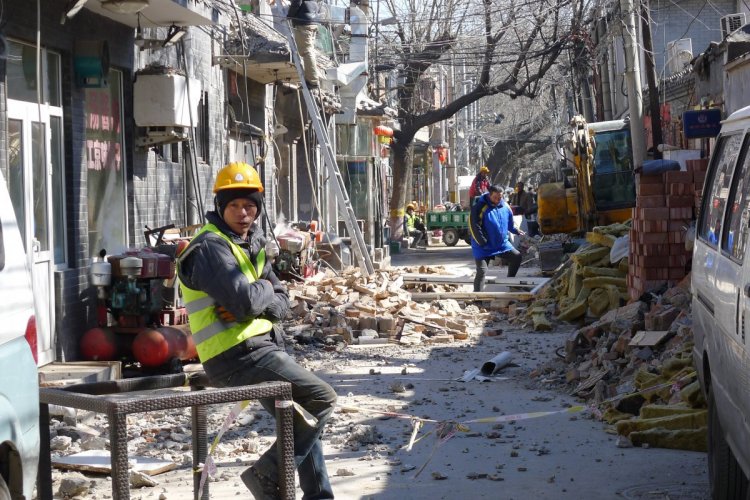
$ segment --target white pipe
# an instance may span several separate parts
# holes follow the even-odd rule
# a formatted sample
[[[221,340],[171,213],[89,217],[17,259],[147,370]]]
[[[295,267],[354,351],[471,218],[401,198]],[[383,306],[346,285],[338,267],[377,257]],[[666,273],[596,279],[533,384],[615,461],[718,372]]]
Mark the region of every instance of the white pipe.
[[[486,376],[490,376],[494,374],[511,363],[512,359],[512,355],[509,351],[504,351],[490,360],[484,363],[481,368],[481,374]]]

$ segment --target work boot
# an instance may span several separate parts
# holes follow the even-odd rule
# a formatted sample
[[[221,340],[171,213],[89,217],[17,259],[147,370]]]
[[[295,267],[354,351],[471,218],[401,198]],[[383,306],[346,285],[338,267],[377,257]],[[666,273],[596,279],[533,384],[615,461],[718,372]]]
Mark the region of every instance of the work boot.
[[[248,488],[256,500],[280,500],[280,495],[277,484],[267,477],[261,474],[253,467],[250,467],[241,474],[241,478],[246,487]]]

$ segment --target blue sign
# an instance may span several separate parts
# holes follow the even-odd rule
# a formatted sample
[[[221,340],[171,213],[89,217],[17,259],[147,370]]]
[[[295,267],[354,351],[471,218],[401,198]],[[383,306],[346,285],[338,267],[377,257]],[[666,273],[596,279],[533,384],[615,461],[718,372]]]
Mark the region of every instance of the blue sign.
[[[687,111],[683,113],[683,124],[684,136],[689,139],[694,138],[716,137],[720,131],[721,111],[717,108],[711,108],[713,109],[694,111]]]

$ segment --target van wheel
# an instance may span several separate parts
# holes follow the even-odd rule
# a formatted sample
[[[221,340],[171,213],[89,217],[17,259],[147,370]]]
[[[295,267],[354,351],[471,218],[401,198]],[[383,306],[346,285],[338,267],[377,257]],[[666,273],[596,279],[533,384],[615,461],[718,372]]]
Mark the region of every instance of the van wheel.
[[[6,483],[5,479],[0,474],[0,500],[11,500],[11,496],[10,491],[7,484]]]
[[[708,463],[711,499],[746,500],[748,492],[748,481],[734,456],[732,451],[725,439],[719,418],[715,400],[713,396],[713,391],[709,388],[708,401],[709,410],[708,415]]]
[[[458,232],[454,229],[447,229],[443,231],[442,241],[448,246],[455,246],[459,239]]]

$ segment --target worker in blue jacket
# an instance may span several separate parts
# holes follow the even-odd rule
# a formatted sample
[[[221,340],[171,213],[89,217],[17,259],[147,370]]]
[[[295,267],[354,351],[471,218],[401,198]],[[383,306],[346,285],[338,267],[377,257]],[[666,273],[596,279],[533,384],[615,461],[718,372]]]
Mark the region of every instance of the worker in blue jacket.
[[[493,184],[479,199],[472,207],[469,220],[472,251],[475,261],[477,270],[474,282],[474,292],[482,291],[489,262],[498,256],[508,261],[508,277],[515,277],[521,263],[521,254],[511,243],[509,239],[509,233],[524,235],[523,231],[515,227],[511,208],[504,200],[502,187]]]

